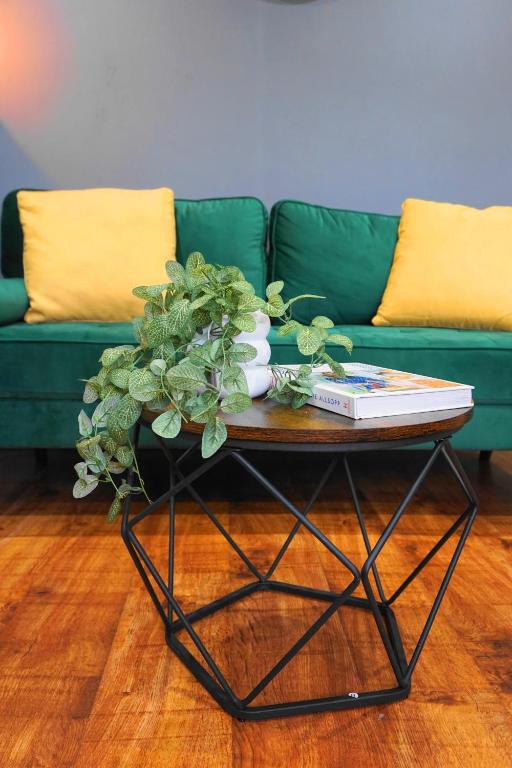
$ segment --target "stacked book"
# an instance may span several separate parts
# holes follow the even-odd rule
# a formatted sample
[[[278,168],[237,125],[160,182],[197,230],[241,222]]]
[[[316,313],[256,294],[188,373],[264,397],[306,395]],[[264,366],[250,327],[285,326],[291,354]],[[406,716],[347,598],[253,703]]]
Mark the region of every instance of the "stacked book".
[[[331,372],[328,366],[316,367],[314,375],[315,383],[313,395],[307,402],[313,405],[355,419],[400,415],[468,407],[472,405],[472,386],[377,366],[357,363],[344,363],[345,377],[341,377]]]

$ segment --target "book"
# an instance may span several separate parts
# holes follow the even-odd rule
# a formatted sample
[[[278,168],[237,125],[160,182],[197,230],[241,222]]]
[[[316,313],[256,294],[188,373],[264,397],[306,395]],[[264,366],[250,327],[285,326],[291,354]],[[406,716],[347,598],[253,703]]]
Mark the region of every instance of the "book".
[[[377,366],[357,363],[343,363],[346,377],[341,377],[331,371],[328,366],[321,366],[314,371],[315,384],[313,395],[307,402],[312,405],[355,419],[400,415],[468,407],[472,405],[472,394],[473,386]]]

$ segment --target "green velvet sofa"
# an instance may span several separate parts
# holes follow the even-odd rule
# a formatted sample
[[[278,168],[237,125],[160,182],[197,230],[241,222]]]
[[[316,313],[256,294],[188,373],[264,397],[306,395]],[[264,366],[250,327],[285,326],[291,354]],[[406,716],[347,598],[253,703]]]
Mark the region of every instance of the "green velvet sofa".
[[[297,319],[306,321],[319,312],[331,316],[339,331],[354,340],[353,360],[377,364],[475,384],[475,417],[455,439],[456,447],[477,450],[512,449],[512,333],[408,327],[372,327],[371,320],[382,296],[393,257],[399,217],[346,211],[287,200],[275,204],[269,217],[263,204],[253,197],[176,201],[177,257],[182,262],[192,250],[201,250],[209,261],[237,264],[261,294],[267,279],[284,279],[286,294],[312,293],[326,296],[325,302],[309,300],[296,305]],[[5,279],[0,279],[0,447],[60,448],[73,446],[76,438],[76,419],[81,406],[82,380],[93,373],[103,348],[134,341],[130,323],[72,323],[29,325],[22,321],[28,302],[23,281],[23,240],[14,191],[4,199],[2,211],[2,272]],[[296,346],[290,337],[279,338],[273,328],[270,337],[274,362],[287,363],[297,360]],[[347,358],[344,351],[333,346],[330,353],[342,360]]]

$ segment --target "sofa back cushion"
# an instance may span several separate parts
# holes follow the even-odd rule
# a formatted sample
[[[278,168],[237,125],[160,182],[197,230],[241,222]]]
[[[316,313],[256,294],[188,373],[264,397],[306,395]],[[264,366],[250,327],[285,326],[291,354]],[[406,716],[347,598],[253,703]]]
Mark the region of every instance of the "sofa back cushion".
[[[301,294],[317,294],[327,297],[324,301],[309,299],[297,303],[294,308],[294,318],[307,324],[317,314],[327,315],[337,324],[368,324],[375,313],[385,288],[395,249],[399,217],[334,209],[295,201],[281,201],[273,207],[271,215],[271,251],[273,279],[285,281],[283,295],[287,298]]]
[[[266,247],[268,215],[262,202],[253,197],[237,197],[197,200],[176,200],[175,208],[177,235],[177,260],[183,263],[191,252],[200,251],[205,257],[206,261],[212,263],[237,266],[244,272],[246,279],[253,284],[258,295],[263,296],[267,277],[267,266]]]
[[[267,271],[265,247],[267,232],[267,212],[262,202],[253,197],[238,197],[197,200],[175,200],[175,210],[177,237],[177,259],[183,263],[191,251],[201,251],[208,262],[237,265],[254,285],[258,294],[263,295]],[[5,277],[23,277],[23,238],[15,189],[4,198],[1,223],[2,271]]]

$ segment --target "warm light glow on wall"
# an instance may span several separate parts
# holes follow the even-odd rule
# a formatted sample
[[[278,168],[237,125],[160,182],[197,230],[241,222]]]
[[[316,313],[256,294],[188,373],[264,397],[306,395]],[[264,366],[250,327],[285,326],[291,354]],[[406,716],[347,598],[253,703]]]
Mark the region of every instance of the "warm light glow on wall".
[[[55,9],[50,0],[0,0],[0,121],[24,124],[34,122],[42,118],[53,101],[62,83],[68,63],[65,41],[62,25]]]

